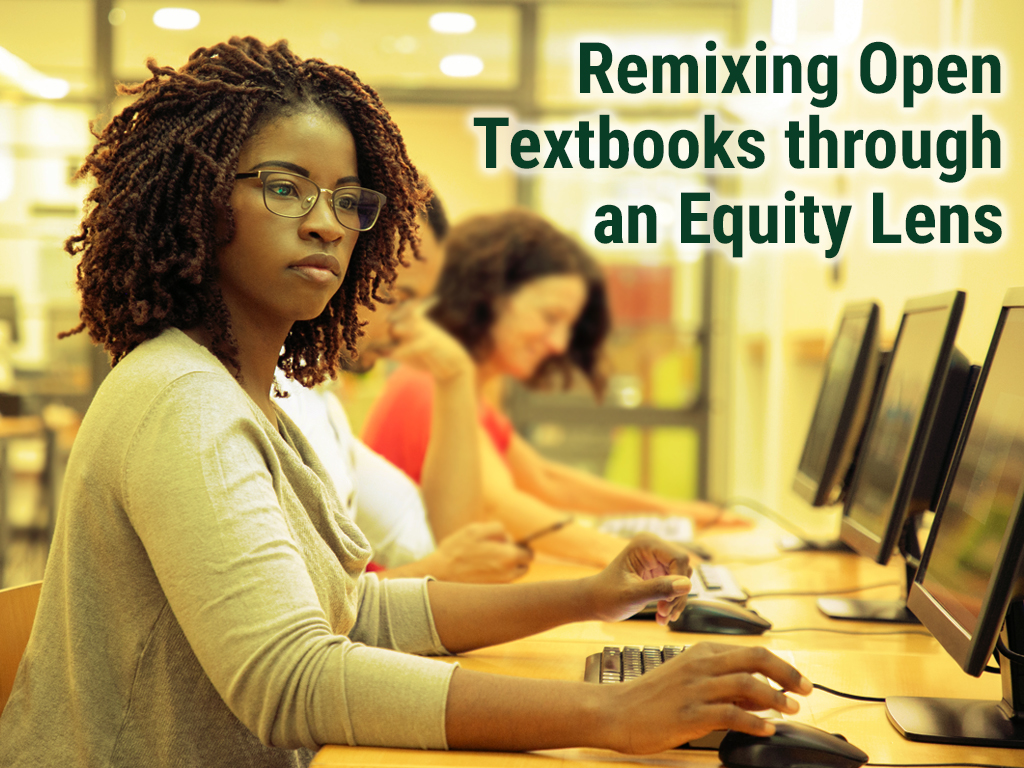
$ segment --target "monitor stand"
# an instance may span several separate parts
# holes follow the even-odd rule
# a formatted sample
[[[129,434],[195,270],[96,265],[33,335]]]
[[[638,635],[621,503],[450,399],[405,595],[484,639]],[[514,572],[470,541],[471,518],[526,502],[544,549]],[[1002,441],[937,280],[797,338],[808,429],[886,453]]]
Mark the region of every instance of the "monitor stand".
[[[818,599],[817,604],[820,611],[831,618],[853,620],[910,624],[920,623],[906,605],[906,598],[920,562],[920,546],[916,530],[917,516],[910,516],[904,525],[899,543],[899,551],[904,560],[904,581],[901,598],[897,600],[871,600],[824,597]]]
[[[890,722],[908,740],[937,743],[1024,749],[1024,661],[1010,659],[1001,654],[999,660],[1003,697],[1000,701],[942,698],[886,697],[886,709]],[[1024,655],[1024,602],[1019,601],[1010,605],[1001,635],[1006,648]]]

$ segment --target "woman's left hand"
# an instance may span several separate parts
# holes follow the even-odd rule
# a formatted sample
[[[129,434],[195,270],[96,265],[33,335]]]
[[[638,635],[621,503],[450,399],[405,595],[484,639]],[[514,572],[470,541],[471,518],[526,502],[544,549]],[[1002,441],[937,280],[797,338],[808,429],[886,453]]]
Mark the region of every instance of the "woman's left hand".
[[[618,621],[632,616],[652,601],[658,601],[656,622],[663,624],[678,617],[684,607],[691,585],[689,577],[692,572],[686,551],[651,534],[640,534],[632,539],[617,557],[600,573],[590,578],[595,619],[606,621]]]
[[[703,529],[712,526],[739,528],[750,528],[754,526],[753,521],[745,517],[712,502],[696,500],[678,502],[669,510],[669,514],[676,514],[691,518],[698,529]]]

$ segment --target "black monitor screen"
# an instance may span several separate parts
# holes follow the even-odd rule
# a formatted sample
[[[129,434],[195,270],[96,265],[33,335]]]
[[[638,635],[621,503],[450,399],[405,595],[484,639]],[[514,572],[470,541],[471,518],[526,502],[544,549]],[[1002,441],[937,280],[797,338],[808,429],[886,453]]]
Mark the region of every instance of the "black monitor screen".
[[[897,501],[896,497],[909,467],[910,453],[920,428],[927,397],[940,361],[950,313],[944,307],[906,314],[892,358],[879,403],[861,453],[861,465],[845,511],[847,521],[878,543],[886,534]]]
[[[837,499],[840,484],[848,468],[867,413],[876,366],[879,306],[871,302],[847,306],[827,360],[825,375],[794,482],[794,489],[811,503],[818,506],[833,502]]]
[[[1013,308],[1007,313],[996,353],[993,357],[973,416],[973,420],[941,512],[941,525],[936,525],[926,566],[920,579],[923,587],[968,637],[975,633],[985,603],[993,599],[993,578],[1012,515],[1020,507],[1024,483],[1024,308]],[[994,606],[999,613],[999,625],[1006,605]]]

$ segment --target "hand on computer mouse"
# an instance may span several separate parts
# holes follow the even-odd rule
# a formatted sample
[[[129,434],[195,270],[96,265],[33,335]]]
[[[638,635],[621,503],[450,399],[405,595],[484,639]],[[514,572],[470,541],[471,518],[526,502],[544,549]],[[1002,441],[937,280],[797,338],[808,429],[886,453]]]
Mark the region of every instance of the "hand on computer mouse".
[[[632,539],[614,560],[600,573],[588,579],[593,608],[593,619],[605,621],[619,621],[632,616],[653,601],[658,601],[657,620],[661,625],[680,615],[691,587],[689,577],[692,572],[686,550],[650,534],[640,534]]]
[[[800,708],[795,700],[753,675],[759,673],[779,684],[785,690],[805,695],[811,693],[812,685],[798,670],[762,647],[740,647],[714,643],[700,643],[655,669],[630,682],[607,687],[609,698],[608,747],[625,753],[646,754],[672,748],[701,737],[714,730],[735,730],[758,736],[768,736],[774,732],[774,725],[753,713],[773,708],[785,713],[795,713]]]

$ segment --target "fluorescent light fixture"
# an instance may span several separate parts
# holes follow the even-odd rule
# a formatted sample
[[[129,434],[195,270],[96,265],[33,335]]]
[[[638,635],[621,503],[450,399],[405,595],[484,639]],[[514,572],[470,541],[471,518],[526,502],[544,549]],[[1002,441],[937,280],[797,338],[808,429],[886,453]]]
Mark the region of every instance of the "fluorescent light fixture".
[[[170,7],[157,10],[153,16],[153,23],[160,28],[172,30],[186,30],[195,28],[200,22],[200,14],[194,10],[183,8],[173,8]]]
[[[62,98],[67,95],[70,89],[69,83],[62,79],[56,78],[44,77],[38,84],[38,95],[46,99],[56,100]]]
[[[69,93],[69,85],[67,81],[46,76],[15,55],[0,46],[0,74],[8,78],[24,91],[29,94],[48,99],[61,99]]]
[[[450,12],[440,12],[434,14],[430,17],[429,24],[430,28],[438,33],[447,34],[464,34],[472,31],[476,25],[476,19],[471,15],[466,13]]]
[[[839,42],[845,44],[851,44],[856,41],[860,34],[862,26],[863,10],[863,0],[834,0],[834,35]]]
[[[798,14],[797,0],[773,0],[772,5],[771,36],[777,42],[783,44],[791,44],[796,42]]]
[[[460,55],[450,55],[443,58],[440,63],[440,68],[443,73],[451,77],[472,77],[480,74],[483,70],[484,66],[483,62],[479,57],[472,55]]]

